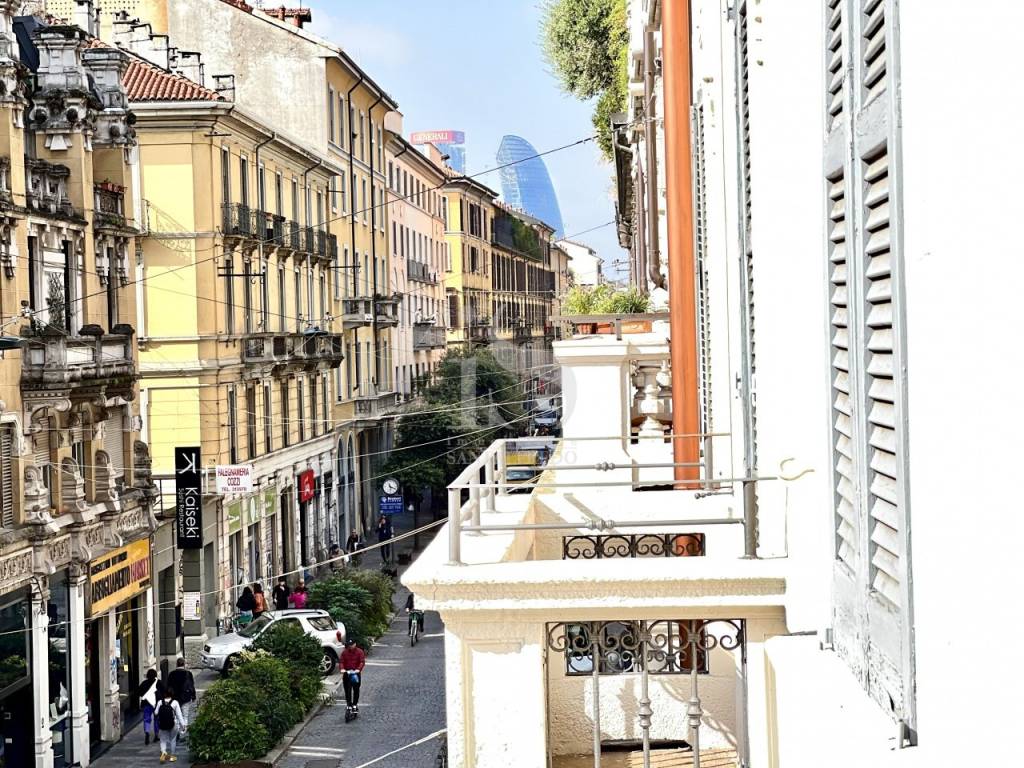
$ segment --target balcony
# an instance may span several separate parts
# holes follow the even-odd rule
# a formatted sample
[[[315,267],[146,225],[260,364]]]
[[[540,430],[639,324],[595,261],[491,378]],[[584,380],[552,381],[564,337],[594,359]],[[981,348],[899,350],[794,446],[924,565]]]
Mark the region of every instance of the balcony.
[[[734,442],[729,434],[670,435],[672,381],[667,340],[660,334],[576,338],[554,346],[566,389],[562,440],[527,438],[494,441],[448,487],[448,526],[402,577],[424,608],[443,611],[456,689],[447,700],[449,755],[459,765],[471,749],[480,764],[503,764],[502,744],[517,743],[515,766],[692,765],[698,755],[705,765],[769,764],[767,639],[786,633],[787,567],[778,560],[758,560],[756,507],[749,503],[755,486],[796,477],[751,477],[712,465],[713,443],[727,456]],[[514,685],[523,708],[513,711],[486,692]],[[677,460],[672,449],[679,440],[695,457]]]
[[[299,253],[302,249],[302,227],[296,222],[292,221],[287,223],[285,235],[286,235],[286,247],[290,248],[293,253]]]
[[[533,340],[534,337],[532,324],[524,322],[519,322],[512,328],[512,338],[515,343],[524,343]]]
[[[342,322],[345,329],[352,329],[361,327],[372,324],[374,319],[373,310],[373,300],[369,298],[346,298],[342,300],[343,308]]]
[[[416,281],[432,285],[436,285],[438,281],[436,272],[430,270],[427,264],[407,258],[407,273],[410,280]]]
[[[282,216],[259,210],[255,210],[253,214],[255,222],[254,230],[258,238],[263,240],[268,248],[280,248],[285,246],[285,231],[286,219]]]
[[[311,332],[303,334],[287,333],[249,335],[243,339],[241,354],[243,364],[250,366],[266,366],[277,371],[287,368],[312,370],[338,367],[343,359],[344,340],[341,334]]]
[[[477,318],[471,318],[467,326],[466,331],[467,338],[471,341],[483,344],[492,342],[492,331],[490,319],[485,317],[479,317]]]
[[[69,196],[68,189],[70,178],[70,169],[65,166],[48,162],[40,159],[26,159],[26,195],[27,207],[33,212],[67,219],[84,220],[83,214],[72,206]]]
[[[398,407],[398,394],[393,392],[387,392],[362,396],[358,394],[354,399],[354,412],[357,419],[362,420],[373,420],[392,414]]]
[[[398,306],[401,301],[401,297],[396,295],[388,296],[377,295],[374,300],[376,323],[378,327],[393,327],[399,324],[399,310]]]
[[[444,328],[431,325],[425,325],[417,324],[413,326],[413,349],[417,351],[444,348],[446,343],[446,333]]]
[[[132,350],[132,337],[130,333],[98,336],[74,337],[58,334],[32,336],[22,341],[23,355],[21,381],[23,389],[42,390],[63,389],[104,385],[109,392],[120,390],[130,391],[137,376]]]
[[[314,257],[318,255],[318,239],[319,231],[313,227],[302,227],[302,243],[301,250],[310,257]]]
[[[124,187],[110,183],[95,184],[94,191],[94,216],[93,220],[94,228],[100,231],[116,232],[135,232],[129,225],[125,212]]]
[[[222,230],[225,237],[235,241],[257,239],[257,229],[253,210],[248,205],[240,203],[223,203],[222,208]]]

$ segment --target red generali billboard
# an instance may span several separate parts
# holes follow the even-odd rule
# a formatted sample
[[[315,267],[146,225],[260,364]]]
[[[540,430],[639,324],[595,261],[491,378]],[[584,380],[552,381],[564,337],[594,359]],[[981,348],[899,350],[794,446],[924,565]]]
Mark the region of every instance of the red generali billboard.
[[[431,143],[434,144],[453,144],[457,145],[464,144],[465,140],[464,132],[451,130],[437,130],[433,131],[422,131],[412,133],[410,137],[410,143],[416,145]]]
[[[309,469],[298,474],[298,487],[299,485],[298,496],[300,502],[307,502],[313,499],[315,495],[315,477],[313,469]]]

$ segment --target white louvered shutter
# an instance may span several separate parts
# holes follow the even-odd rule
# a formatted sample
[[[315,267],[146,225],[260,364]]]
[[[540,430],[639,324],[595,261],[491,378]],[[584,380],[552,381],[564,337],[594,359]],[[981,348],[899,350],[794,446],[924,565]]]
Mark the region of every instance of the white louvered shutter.
[[[856,570],[858,530],[856,504],[850,375],[850,347],[846,185],[842,173],[828,180],[829,221],[828,252],[830,283],[833,452],[835,465],[836,557],[852,570]]]
[[[125,426],[123,417],[124,411],[123,406],[110,410],[108,417],[104,422],[103,437],[103,446],[110,459],[113,476],[122,476],[124,471],[124,452],[123,447]]]
[[[842,120],[844,109],[844,83],[846,69],[844,59],[844,29],[843,0],[826,0],[826,26],[825,31],[826,53],[826,79],[827,89],[826,100],[827,108],[826,123],[829,130]]]
[[[886,33],[887,33],[886,14],[886,0],[865,0],[863,7],[862,31],[863,65],[864,103],[869,101],[886,89],[888,76]]]
[[[13,460],[13,439],[11,430],[3,427],[0,431],[0,495],[0,527],[9,528],[14,525],[14,505]]]
[[[694,107],[692,118],[694,183],[693,181],[695,283],[697,290],[697,304],[698,362],[700,374],[700,432],[707,434],[712,433],[711,394],[711,363],[709,286],[708,267],[706,170],[704,140],[704,108],[702,103]],[[705,472],[708,472],[710,456],[704,455]]]
[[[49,419],[41,419],[38,423],[38,430],[33,436],[33,451],[35,463],[37,467],[48,468],[51,462],[51,424]]]
[[[864,174],[867,190],[865,200],[865,315],[866,409],[868,421],[868,500],[871,531],[871,586],[895,605],[900,605],[900,562],[898,474],[896,454],[892,266],[891,262],[888,154],[884,151],[867,164]]]

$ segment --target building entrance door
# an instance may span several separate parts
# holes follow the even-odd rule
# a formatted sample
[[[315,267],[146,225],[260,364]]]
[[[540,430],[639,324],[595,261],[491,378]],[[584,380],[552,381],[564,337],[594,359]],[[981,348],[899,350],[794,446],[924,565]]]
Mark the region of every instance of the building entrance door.
[[[139,628],[141,624],[141,606],[139,598],[134,598],[116,609],[115,655],[117,659],[117,680],[121,713],[121,729],[124,734],[137,723],[141,716],[141,712],[136,694],[139,683]]]

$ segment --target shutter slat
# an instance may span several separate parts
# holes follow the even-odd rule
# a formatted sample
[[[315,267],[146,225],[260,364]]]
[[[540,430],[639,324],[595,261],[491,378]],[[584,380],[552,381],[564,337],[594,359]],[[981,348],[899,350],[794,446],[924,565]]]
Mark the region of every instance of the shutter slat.
[[[0,432],[0,496],[0,525],[8,529],[14,525],[14,494],[13,471],[13,440],[10,428],[2,428]]]
[[[875,474],[870,489],[873,495],[895,506],[898,504],[897,489],[897,485],[895,480],[884,475],[879,474]]]
[[[893,453],[895,452],[895,434],[893,430],[885,428],[884,426],[876,425],[872,430],[869,444],[873,447]]]
[[[898,511],[896,506],[882,499],[875,499],[870,512],[872,519],[882,523],[894,532],[898,530]],[[900,552],[900,546],[898,543],[889,549],[893,552]]]
[[[111,410],[103,424],[103,446],[110,459],[111,469],[114,476],[122,476],[124,471],[124,452],[123,448],[124,436],[123,406]]]
[[[893,428],[895,419],[895,411],[893,405],[885,402],[874,402],[871,406],[868,418],[869,423],[878,426]]]

